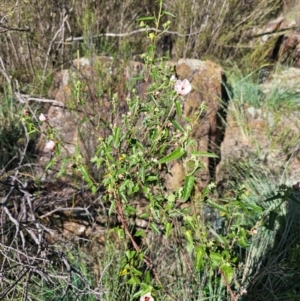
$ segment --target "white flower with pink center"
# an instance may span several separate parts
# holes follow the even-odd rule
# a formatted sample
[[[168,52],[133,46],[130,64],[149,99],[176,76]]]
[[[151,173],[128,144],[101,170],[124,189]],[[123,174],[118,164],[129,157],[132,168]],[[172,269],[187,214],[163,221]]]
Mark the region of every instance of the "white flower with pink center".
[[[183,96],[184,96],[191,92],[192,88],[191,84],[190,83],[187,79],[182,80],[184,81],[178,80],[176,82],[174,88],[177,93]]]
[[[152,297],[150,292],[140,297],[140,301],[154,301],[154,298]]]
[[[49,141],[45,144],[45,148],[47,151],[51,151],[55,148],[55,144],[56,145],[54,141],[51,140]]]
[[[42,113],[41,113],[39,117],[39,119],[41,122],[45,122],[48,118],[47,116]]]

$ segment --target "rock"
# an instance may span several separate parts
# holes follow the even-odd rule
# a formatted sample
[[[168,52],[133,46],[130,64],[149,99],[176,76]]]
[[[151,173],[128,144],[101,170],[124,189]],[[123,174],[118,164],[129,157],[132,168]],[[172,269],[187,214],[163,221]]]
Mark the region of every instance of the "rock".
[[[271,21],[263,28],[258,31],[256,36],[261,37],[261,40],[264,44],[272,38],[274,42],[272,48],[268,50],[267,58],[280,63],[290,65],[288,66],[300,67],[300,32],[298,27],[296,21],[292,20],[288,21],[284,16],[280,16],[276,19]],[[269,47],[270,45],[266,46]]]
[[[268,183],[274,182],[274,188],[281,184],[291,185],[298,181],[300,174],[300,151],[299,144],[300,136],[299,132],[300,124],[300,115],[298,110],[290,111],[288,106],[277,113],[276,110],[271,111],[266,108],[255,108],[247,104],[241,104],[233,99],[228,106],[227,123],[224,140],[221,145],[221,150],[222,160],[217,168],[217,182],[222,191],[229,190],[228,184],[230,180],[246,178],[253,172],[253,177],[257,180],[260,176],[271,177],[265,181]],[[296,95],[300,93],[299,87],[300,81],[300,69],[294,68],[289,68],[272,75],[267,81],[260,85],[261,90],[266,97],[277,91],[276,94],[289,95],[288,90]],[[257,187],[261,184],[257,182]]]
[[[216,63],[209,61],[203,61],[191,59],[180,59],[176,66],[176,73],[179,79],[187,79],[191,82],[193,89],[185,98],[183,106],[183,118],[181,122],[184,127],[187,124],[186,117],[191,121],[192,125],[191,137],[196,141],[196,145],[195,150],[205,152],[210,152],[219,156],[219,159],[213,158],[201,157],[201,160],[206,168],[196,173],[196,182],[197,190],[201,191],[207,184],[215,179],[215,169],[220,159],[220,145],[223,139],[224,130],[224,125],[222,121],[226,118],[225,114],[228,98],[222,83],[226,81],[222,68]],[[182,184],[187,173],[180,162],[175,162],[169,167],[171,173],[167,178],[167,188],[172,189],[179,188]],[[200,107],[204,103],[207,109],[201,112]]]

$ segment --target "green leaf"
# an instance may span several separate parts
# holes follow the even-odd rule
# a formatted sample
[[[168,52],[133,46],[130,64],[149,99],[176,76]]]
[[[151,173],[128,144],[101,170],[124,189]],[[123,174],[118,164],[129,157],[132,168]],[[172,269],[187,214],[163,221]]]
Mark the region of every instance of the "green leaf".
[[[127,197],[126,196],[124,192],[123,191],[119,191],[119,193],[121,197],[124,202],[128,203]]]
[[[125,235],[124,230],[120,228],[117,229],[118,238],[120,239],[124,239]]]
[[[119,191],[122,192],[120,191],[124,192],[122,191],[127,191],[127,189],[133,185],[132,181],[130,179],[126,179],[126,180],[122,182],[122,183],[119,187]]]
[[[200,270],[202,267],[204,263],[204,257],[206,253],[204,247],[202,246],[196,246],[195,251],[195,265],[197,270]]]
[[[111,215],[114,211],[116,207],[116,201],[114,201],[116,200],[112,201],[109,211],[108,215],[109,214],[110,217]]]
[[[206,203],[207,203],[213,207],[221,211],[222,212],[228,213],[227,209],[224,207],[218,204],[217,204],[214,202],[208,199],[207,198]]]
[[[192,234],[190,230],[186,230],[184,233],[184,234],[186,238],[190,244],[193,244],[193,239]]]
[[[153,175],[149,176],[148,176],[146,180],[148,181],[146,182],[154,182],[158,180],[158,176],[156,174],[155,176]]]
[[[184,152],[183,148],[179,148],[175,150],[171,153],[159,160],[158,163],[163,164],[161,163],[166,163],[180,158],[185,154],[185,150]]]
[[[106,153],[106,155],[109,161],[113,163],[115,162],[115,159],[112,157],[110,151],[112,150],[109,149]]]
[[[81,126],[82,125],[89,121],[89,118],[85,117],[84,117],[81,122]]]
[[[229,263],[223,263],[220,267],[221,271],[223,271],[223,274],[227,283],[230,285],[232,281],[234,272],[232,267],[231,267]]]
[[[54,158],[52,158],[46,166],[45,169],[47,170],[52,167],[50,166],[53,166],[54,164]]]
[[[167,15],[171,16],[175,18],[176,16],[167,11],[163,11],[162,15]]]
[[[85,165],[80,165],[79,168],[80,171],[83,177],[83,178],[85,181],[86,182],[90,185],[94,184],[93,183],[90,177],[87,169]]]
[[[188,243],[186,246],[186,247],[188,254],[190,254],[191,255],[194,249],[194,244],[192,243]]]
[[[251,208],[252,209],[257,213],[262,213],[263,211],[263,210],[260,206],[253,204],[247,203],[246,206]]]
[[[139,278],[137,277],[132,277],[128,280],[128,284],[133,284],[131,285],[135,284],[139,284],[140,282]]]
[[[175,101],[175,105],[177,114],[180,118],[182,115],[181,105],[179,101]]]
[[[194,189],[194,185],[196,178],[193,176],[186,176],[185,178],[185,182],[183,190],[183,201],[187,201],[190,198],[193,187]]]
[[[56,145],[57,156],[60,156],[61,154],[61,144],[59,141]]]
[[[212,265],[215,267],[220,266],[220,265],[223,261],[223,259],[221,255],[221,254],[213,252],[210,252],[209,256],[212,262]]]
[[[265,200],[265,202],[276,200],[278,199],[282,199],[282,196],[279,192],[278,194]]]
[[[136,20],[139,21],[148,21],[153,20],[156,18],[153,16],[150,16],[146,17],[140,17]]]
[[[248,244],[245,238],[246,237],[240,237],[237,242],[239,246],[244,247],[242,248],[247,248],[248,246]]]
[[[142,183],[145,183],[145,167],[143,166],[141,166],[139,171],[140,177]]]
[[[97,186],[93,185],[92,184],[91,191],[92,189],[92,194],[96,194],[97,190],[98,190]]]
[[[114,130],[113,140],[114,146],[115,148],[119,147],[120,143],[120,127],[116,127]]]
[[[63,159],[59,172],[56,176],[58,178],[62,176],[65,172],[66,171],[66,167],[69,161],[66,157],[65,159]]]
[[[133,267],[132,266],[131,271],[135,276],[141,276],[143,273],[135,268]]]
[[[144,219],[150,218],[149,217],[149,213],[143,213],[139,215],[139,218]]]
[[[167,239],[170,235],[170,232],[172,228],[172,224],[170,223],[165,223],[164,228],[165,226],[165,235]]]
[[[224,237],[223,237],[219,234],[212,228],[210,228],[209,231],[217,238],[219,242],[227,248],[228,248],[228,243]]]
[[[128,250],[124,252],[126,253],[125,254],[128,259],[129,260],[130,260],[136,255],[136,251],[132,251]]]
[[[142,236],[143,238],[144,234],[144,231],[141,229],[139,229],[139,231],[138,229],[134,235],[135,237],[139,237]]]
[[[128,205],[125,205],[124,208],[124,213],[129,216],[136,213],[137,211],[136,207]]]
[[[151,277],[150,272],[148,269],[144,274],[144,282],[148,284],[150,284],[151,280]]]
[[[172,121],[171,119],[171,123],[175,126],[176,129],[183,133],[185,133],[185,131],[183,127],[176,121],[178,120],[173,119]]]
[[[202,191],[202,197],[203,199],[208,195],[210,191],[209,187],[205,187]]]
[[[155,223],[151,223],[150,225],[151,229],[155,231],[155,232],[159,234],[160,232],[156,224]]]

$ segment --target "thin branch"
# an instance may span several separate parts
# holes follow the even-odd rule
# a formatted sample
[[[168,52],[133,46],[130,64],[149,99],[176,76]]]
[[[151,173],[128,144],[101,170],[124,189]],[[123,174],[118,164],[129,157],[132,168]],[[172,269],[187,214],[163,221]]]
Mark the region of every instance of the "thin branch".
[[[10,77],[7,72],[5,66],[1,57],[0,58],[0,71],[5,78],[8,84],[10,92],[9,90],[10,94],[12,91],[11,85],[11,81]]]
[[[87,208],[79,207],[62,208],[60,207],[61,208],[57,208],[43,215],[38,217],[40,219],[42,219],[55,213],[55,212],[64,211],[77,211],[81,210],[83,211],[87,211],[88,207]]]
[[[157,28],[142,28],[140,29],[125,33],[107,33],[99,34],[91,36],[91,38],[96,38],[104,36],[107,37],[125,37],[137,34],[137,33],[146,32],[155,32],[162,33],[162,32],[170,34],[175,35],[182,37],[185,37],[194,35],[198,34],[202,32],[202,30],[195,32],[194,32],[187,34],[183,34],[176,31],[172,31],[166,30],[166,31],[155,29]],[[65,43],[71,42],[82,41],[86,38],[83,37],[70,37],[65,40]]]
[[[29,101],[32,101],[46,103],[51,103],[55,105],[62,106],[64,106],[64,103],[60,101],[54,100],[53,99],[39,98],[31,97],[30,95],[22,94],[18,92],[15,92],[16,99],[17,98],[20,102],[21,103],[25,103]]]
[[[273,30],[264,32],[258,34],[250,35],[249,38],[255,38],[266,35],[273,35],[271,34],[279,33],[292,30],[296,30],[300,29],[300,26],[292,26],[294,27],[289,27],[278,29]]]
[[[43,78],[45,78],[46,69],[48,64],[49,59],[51,50],[52,50],[52,47],[58,35],[63,31],[65,22],[66,22],[69,17],[69,15],[66,15],[63,19],[60,27],[54,35],[50,43],[47,51],[46,58],[43,70]]]
[[[4,30],[0,32],[1,33],[9,31],[14,31],[25,32],[29,32],[31,31],[30,28],[16,28],[8,26],[1,24],[0,23],[0,28],[3,28]]]

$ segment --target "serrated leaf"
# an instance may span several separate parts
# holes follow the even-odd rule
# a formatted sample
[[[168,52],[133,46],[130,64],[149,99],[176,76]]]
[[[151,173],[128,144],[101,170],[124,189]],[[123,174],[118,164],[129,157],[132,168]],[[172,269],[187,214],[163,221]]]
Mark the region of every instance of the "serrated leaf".
[[[183,201],[187,201],[190,198],[192,190],[193,190],[195,181],[197,179],[193,176],[186,176],[185,179],[184,187],[183,189],[183,193],[182,198],[183,196]]]
[[[211,252],[210,252],[209,256],[212,262],[212,265],[216,267],[217,266],[218,266],[222,263],[223,259],[221,255],[219,253]]]
[[[227,283],[230,285],[232,281],[234,272],[232,267],[231,267],[229,263],[225,263],[221,265],[220,268],[223,272],[223,274]]]
[[[158,163],[162,164],[163,163],[167,163],[180,158],[185,154],[185,151],[181,148],[179,148],[173,151],[173,152],[159,160]]]

